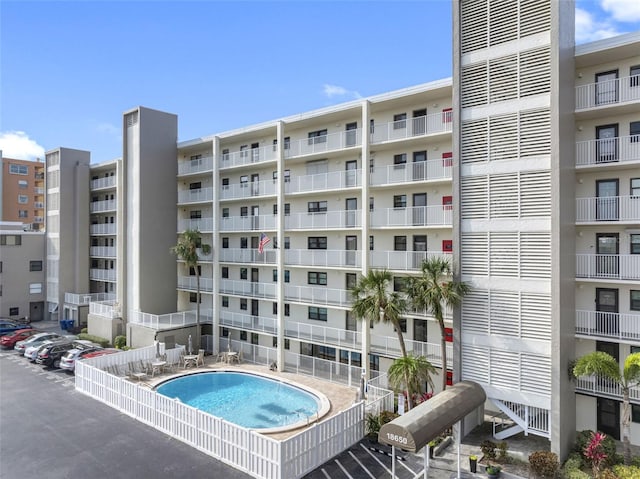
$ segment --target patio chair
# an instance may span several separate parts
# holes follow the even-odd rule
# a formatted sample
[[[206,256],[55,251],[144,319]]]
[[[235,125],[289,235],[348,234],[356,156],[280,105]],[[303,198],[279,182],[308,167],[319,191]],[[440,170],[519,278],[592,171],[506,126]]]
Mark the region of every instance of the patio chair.
[[[205,364],[204,357],[205,351],[204,349],[200,349],[198,355],[198,357],[196,361],[196,367],[200,365],[204,366]]]

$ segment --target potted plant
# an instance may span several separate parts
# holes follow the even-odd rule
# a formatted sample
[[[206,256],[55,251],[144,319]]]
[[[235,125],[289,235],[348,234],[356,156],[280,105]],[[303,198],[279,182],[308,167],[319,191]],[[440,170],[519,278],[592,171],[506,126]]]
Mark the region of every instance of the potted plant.
[[[501,471],[501,467],[496,465],[488,465],[485,470],[489,479],[497,479],[499,476]]]
[[[381,427],[382,426],[379,414],[367,414],[366,419],[365,428],[367,437],[371,443],[378,443],[378,434]]]
[[[470,455],[469,458],[469,462],[470,472],[472,473],[476,473],[477,469],[477,461],[478,459],[476,455]]]

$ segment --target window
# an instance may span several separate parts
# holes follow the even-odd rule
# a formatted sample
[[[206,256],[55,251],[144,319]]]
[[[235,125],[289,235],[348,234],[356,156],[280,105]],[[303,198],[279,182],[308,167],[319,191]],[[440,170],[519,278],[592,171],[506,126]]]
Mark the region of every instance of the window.
[[[277,315],[278,306],[277,302],[273,302],[272,305],[272,313],[273,315]]]
[[[227,161],[229,158],[229,150],[230,149],[226,148],[222,150],[222,157],[223,161]]]
[[[21,218],[28,218],[28,210],[19,210],[18,213],[18,217]]]
[[[394,123],[393,124],[393,128],[394,130],[407,128],[406,127],[406,122],[407,114],[405,113],[401,113],[399,114],[395,114],[393,118]]]
[[[640,178],[632,178],[630,181],[630,192],[631,196],[633,196],[640,197]]]
[[[640,311],[640,290],[631,290],[630,293],[630,310],[636,311]]]
[[[290,149],[290,137],[285,137],[284,140],[284,149],[286,150]]]
[[[248,207],[246,206],[242,206],[240,209],[240,216],[243,217],[247,217],[248,215]]]
[[[284,316],[286,317],[290,316],[290,305],[285,303],[284,308]]]
[[[312,201],[308,202],[308,212],[311,213],[317,213],[326,212],[327,210],[327,201]]]
[[[246,175],[244,175],[240,177],[240,183],[241,187],[247,187],[248,185],[248,176]]]
[[[42,283],[31,283],[29,287],[30,291],[29,290],[30,294],[41,294],[42,292]]]
[[[244,249],[248,248],[248,238],[246,237],[241,237],[240,240],[240,248]]]
[[[631,234],[630,237],[630,254],[640,254],[640,234]]]
[[[19,308],[17,307],[11,307],[9,310],[9,315],[12,316],[18,316],[19,314]]]
[[[222,307],[226,307],[225,308],[229,307],[229,297],[227,296],[222,296],[221,301]]]
[[[428,322],[418,319],[413,319],[414,340],[419,341],[427,342],[428,340],[427,332],[429,331],[427,326]]]
[[[21,204],[27,204],[28,202],[28,196],[26,195],[18,195],[18,203]]]
[[[398,321],[400,325],[400,328],[403,333],[406,333],[407,331],[407,322],[406,318],[399,318]],[[394,326],[394,332],[396,332],[396,328]]]
[[[190,303],[196,303],[197,301],[197,293],[191,292],[189,295],[189,299]],[[202,294],[200,298],[200,304],[202,301]]]
[[[640,405],[632,404],[631,403],[632,421],[632,422],[636,423],[640,423]]]
[[[288,169],[284,171],[284,182],[286,183],[290,182],[290,170]]]
[[[248,269],[246,268],[240,268],[240,279],[243,280],[247,280],[248,278]]]
[[[640,121],[633,121],[635,122],[630,122],[630,142],[634,143],[636,142],[640,142]]]
[[[189,184],[189,189],[192,190],[197,190],[201,189],[201,182],[193,182]]]
[[[28,175],[28,166],[24,165],[12,164],[9,165],[9,170],[10,174],[24,175]]]
[[[272,278],[273,282],[277,282],[278,280],[278,278],[277,269],[273,269],[272,272]]]
[[[257,345],[258,343],[259,345],[259,335],[256,333],[251,333],[251,344]]]
[[[289,283],[290,281],[290,270],[285,270],[284,273],[284,279],[285,283]]]
[[[222,209],[222,217],[224,218],[228,218],[230,212],[228,207],[226,207]]]
[[[196,271],[194,267],[189,267],[189,274],[190,276],[194,276],[196,275]],[[198,265],[198,275],[201,276],[201,265]]]
[[[241,145],[240,148],[240,157],[242,158],[246,158],[248,153],[248,145]]]
[[[284,212],[285,216],[289,216],[290,214],[290,203],[285,203],[284,206]],[[273,214],[276,215],[277,213],[277,204],[274,204],[273,207]]]
[[[394,209],[395,208],[405,208],[406,206],[406,195],[394,195],[393,200]]]
[[[442,122],[445,123],[451,123],[452,121],[452,108],[446,108],[442,110]]]
[[[405,153],[401,153],[403,154],[398,154],[394,155],[394,164],[396,169],[401,168],[403,168],[407,161],[407,154]]]
[[[308,307],[308,319],[313,320],[323,321],[327,322],[327,308],[324,308],[312,306]]]
[[[224,249],[229,248],[229,238],[227,237],[223,237],[222,240],[222,248]]]
[[[354,316],[351,311],[346,311],[345,318],[345,330],[350,331],[357,331],[357,320]]]
[[[325,143],[327,140],[327,129],[322,129],[324,130],[320,130],[309,132],[308,135],[308,144],[311,145],[321,143]]]
[[[406,251],[407,249],[407,240],[406,236],[394,236],[394,251]]]
[[[327,273],[325,272],[308,272],[308,284],[315,285],[327,285]]]
[[[290,237],[285,237],[284,240],[284,249],[290,249]]]
[[[20,246],[21,244],[21,235],[0,235],[0,245],[5,246]]]
[[[630,86],[632,87],[636,87],[640,86],[640,65],[635,65],[637,66],[631,66],[630,69]]]
[[[243,310],[247,310],[248,303],[247,298],[240,298],[240,309]]]
[[[26,189],[28,186],[28,181],[24,180],[19,180],[18,183],[19,188],[22,189]]]
[[[40,260],[32,260],[34,261],[30,261],[29,267],[29,271],[42,271],[43,266],[43,262]]]
[[[222,188],[223,190],[227,190],[229,187],[229,178],[222,178],[221,183],[222,181]]]
[[[375,236],[371,235],[369,237],[369,250],[372,251],[374,250],[374,237]]]
[[[322,249],[326,250],[327,248],[327,237],[308,237],[308,249]]]
[[[222,267],[221,271],[221,275],[223,279],[228,279],[229,277],[229,271],[228,267]]]
[[[190,212],[190,219],[200,219],[202,218],[202,214],[201,210],[193,210],[191,211]]]
[[[374,197],[370,197],[369,200],[369,211],[373,211],[374,209]]]
[[[396,292],[401,292],[405,290],[406,282],[407,278],[403,277],[393,277],[393,291]]]
[[[247,332],[245,331],[240,331],[240,340],[245,341],[247,341]]]

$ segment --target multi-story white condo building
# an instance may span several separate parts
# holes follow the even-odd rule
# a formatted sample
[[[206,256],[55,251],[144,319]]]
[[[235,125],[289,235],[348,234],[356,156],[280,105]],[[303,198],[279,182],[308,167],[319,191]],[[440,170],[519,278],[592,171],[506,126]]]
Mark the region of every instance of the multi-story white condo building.
[[[523,431],[549,438],[552,449],[564,456],[576,430],[599,429],[619,438],[621,391],[601,381],[573,380],[567,373],[574,358],[598,348],[622,360],[640,346],[640,139],[640,32],[574,47],[573,2],[462,0],[454,2],[454,77],[189,141],[176,142],[177,117],[139,107],[124,114],[124,158],[91,166],[77,184],[86,189],[86,229],[77,230],[77,254],[86,254],[85,283],[57,289],[71,309],[89,302],[89,332],[110,337],[125,331],[132,346],[147,344],[155,338],[182,343],[195,331],[196,273],[168,251],[182,231],[196,228],[213,251],[200,261],[202,343],[209,351],[232,347],[249,360],[272,358],[281,367],[322,369],[335,380],[358,381],[360,372],[382,374],[401,352],[392,327],[378,323],[368,332],[351,314],[350,287],[370,269],[390,269],[400,289],[403,277],[417,274],[424,258],[443,255],[454,263],[457,277],[472,287],[459,311],[447,311],[449,375],[451,380],[472,379],[487,391],[488,407],[512,417],[515,427],[501,432],[500,438]],[[434,319],[419,311],[408,313],[402,325],[409,350],[441,366],[440,332]],[[633,391],[632,443],[640,444],[640,391]],[[67,227],[50,230],[52,239],[69,231]],[[270,240],[260,252],[263,234]]]

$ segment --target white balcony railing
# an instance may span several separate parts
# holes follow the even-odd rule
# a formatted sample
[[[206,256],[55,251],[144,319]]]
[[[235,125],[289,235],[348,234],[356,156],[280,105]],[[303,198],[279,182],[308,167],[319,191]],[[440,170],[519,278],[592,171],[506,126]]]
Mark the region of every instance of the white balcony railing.
[[[295,250],[285,250],[285,263],[289,265],[298,265],[320,267],[352,267],[356,268],[361,266],[361,261],[360,252],[356,250],[303,250],[297,249]]]
[[[115,211],[117,207],[117,203],[116,200],[104,200],[100,201],[90,202],[90,213],[109,211]]]
[[[264,196],[271,196],[275,195],[277,190],[276,183],[272,180],[262,180],[260,181],[247,182],[236,184],[223,186],[220,192],[220,199],[237,199]]]
[[[292,176],[289,181],[285,183],[285,193],[316,192],[326,190],[332,190],[359,187],[361,184],[361,175],[362,173],[360,169],[348,170],[334,171],[312,175]]]
[[[354,129],[306,139],[293,140],[288,144],[288,148],[285,148],[284,153],[286,158],[335,151],[360,146],[362,142],[362,129]]]
[[[197,323],[197,314],[195,310],[171,313],[162,315],[151,314],[138,311],[130,311],[128,317],[129,323],[137,324],[155,329],[169,329],[181,326],[193,325]],[[213,310],[201,308],[200,313],[200,323],[213,323]]]
[[[219,161],[219,168],[226,168],[246,165],[277,160],[277,150],[272,146],[266,146],[264,147],[256,148],[222,154]]]
[[[274,283],[270,283],[250,282],[250,281],[222,279],[220,282],[219,293],[224,294],[232,294],[264,298],[275,299],[276,295],[276,289],[277,285]]]
[[[91,301],[89,305],[89,314],[95,315],[110,319],[115,319],[121,317],[121,313],[120,308],[116,301],[112,300],[106,300],[97,302]]]
[[[113,176],[99,178],[92,180],[90,186],[91,190],[95,190],[107,188],[112,188],[116,186],[117,182],[117,178],[114,174]]]
[[[197,158],[191,159],[184,161],[178,162],[178,175],[187,175],[199,173],[208,172],[213,170],[213,157],[203,157],[201,158]]]
[[[598,107],[608,106],[640,100],[640,75],[635,75],[593,83],[576,87],[576,110],[580,110]]]
[[[452,180],[452,166],[451,159],[447,158],[422,162],[374,167],[370,177],[370,184],[374,186],[405,183],[409,183],[418,181],[448,179]]]
[[[348,306],[352,304],[351,292],[347,290],[337,289],[318,286],[317,287],[309,286],[298,286],[290,284],[286,284],[284,293],[286,301],[308,303],[326,305]]]
[[[639,135],[600,139],[595,139],[577,142],[576,145],[576,166],[599,165],[614,163],[623,163],[636,162],[640,161],[640,137]]]
[[[65,293],[65,297],[64,302],[68,304],[79,305],[77,306],[87,305],[93,301],[110,301],[115,300],[115,293],[89,293],[85,294],[71,293]]]
[[[622,391],[620,386],[618,383],[602,377],[592,376],[583,376],[576,379],[576,391],[587,392],[596,395],[604,395],[617,398],[622,399]],[[631,401],[636,403],[640,402],[640,388],[636,387],[631,387],[629,391],[629,396]]]
[[[452,226],[452,208],[444,206],[421,206],[417,207],[374,209],[370,214],[370,218],[371,227],[384,227],[391,226],[395,227],[414,226]]]
[[[240,263],[271,264],[276,264],[276,258],[277,250],[271,249],[265,249],[263,253],[259,253],[257,249],[253,248],[221,248],[219,251],[219,262]]]
[[[90,256],[95,257],[106,257],[111,258],[116,257],[116,247],[98,246],[91,246],[90,249]]]
[[[372,251],[369,253],[370,259],[370,266],[374,268],[393,270],[419,270],[424,260],[436,257],[442,257],[449,260],[451,253],[435,251]]]
[[[632,222],[636,223],[640,221],[640,196],[610,196],[606,197],[576,198],[576,222],[582,222],[609,221]]]
[[[408,353],[412,353],[417,356],[424,356],[435,366],[441,366],[442,362],[441,347],[440,343],[429,343],[407,339],[405,337],[405,346]],[[400,343],[397,336],[386,336],[371,334],[371,351],[375,353],[382,354],[389,357],[401,357]],[[447,343],[447,355],[449,368],[452,364],[453,348],[452,343]]]
[[[114,223],[103,223],[99,224],[91,224],[90,231],[91,235],[113,235],[117,234],[117,225]]]
[[[98,269],[92,268],[94,269],[90,269],[90,276],[89,274],[91,280],[104,281],[116,281],[117,274],[115,269]]]
[[[205,218],[183,219],[178,220],[178,231],[181,232],[188,230],[196,230],[200,232],[213,232],[213,218]]]
[[[619,340],[640,341],[640,315],[636,314],[623,314],[610,312],[594,311],[576,310],[576,334],[598,338],[609,338]]]
[[[219,318],[221,326],[240,329],[267,333],[273,335],[277,335],[277,318],[270,317],[256,316],[242,313],[238,313],[227,311],[221,311]]]
[[[213,190],[212,186],[207,188],[196,189],[186,190],[182,190],[178,191],[178,202],[179,204],[208,202],[213,200]]]
[[[43,223],[44,221],[44,217],[42,216],[35,216],[34,219],[34,223]]]
[[[220,231],[262,231],[275,230],[277,226],[277,217],[274,215],[256,215],[254,216],[233,216],[220,218]]]
[[[344,210],[342,211],[330,211],[319,213],[295,213],[285,217],[285,228],[293,230],[300,229],[320,229],[353,228],[361,226],[361,210]]]
[[[625,280],[640,280],[640,255],[591,254],[577,254],[576,273],[576,277],[583,278]]]
[[[375,124],[373,133],[371,133],[371,143],[379,143],[389,141],[404,139],[432,134],[448,132],[452,131],[452,115],[451,111],[446,111],[438,113],[387,123]]]
[[[197,280],[195,276],[178,276],[178,288],[187,290],[192,291],[197,291]],[[211,278],[207,278],[200,276],[200,292],[213,292],[213,281]]]

